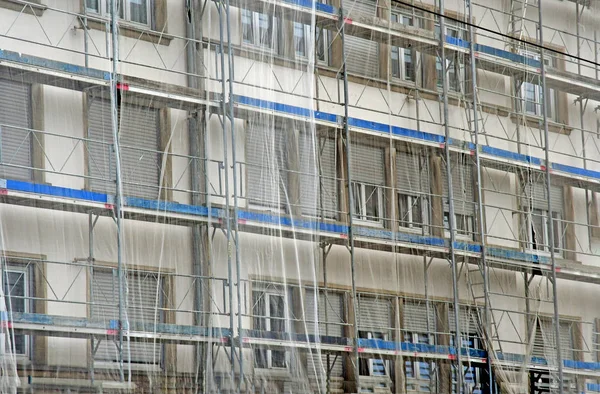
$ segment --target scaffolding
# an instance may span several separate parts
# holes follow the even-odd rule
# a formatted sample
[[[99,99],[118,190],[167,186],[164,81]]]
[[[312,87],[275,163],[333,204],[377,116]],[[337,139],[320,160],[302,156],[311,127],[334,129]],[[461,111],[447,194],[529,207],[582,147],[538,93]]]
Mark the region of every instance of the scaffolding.
[[[600,393],[598,284],[600,161],[600,94],[597,29],[600,19],[597,0],[429,0],[121,0],[87,0],[80,2],[2,0],[0,4],[0,216],[2,227],[0,392],[387,393]]]

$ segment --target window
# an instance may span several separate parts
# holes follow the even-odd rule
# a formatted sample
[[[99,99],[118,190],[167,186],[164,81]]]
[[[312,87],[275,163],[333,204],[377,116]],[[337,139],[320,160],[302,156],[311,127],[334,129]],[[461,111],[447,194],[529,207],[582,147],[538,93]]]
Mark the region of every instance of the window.
[[[407,391],[416,392],[422,392],[426,393],[435,392],[435,378],[434,380],[435,363],[427,360],[419,359],[409,359],[405,361],[405,372],[407,388]],[[417,344],[434,344],[433,335],[426,333],[409,332],[404,334],[404,341]]]
[[[149,26],[151,22],[151,4],[152,0],[120,0],[117,4],[119,18],[129,22]],[[111,12],[110,8],[111,4],[111,0],[86,0],[86,7],[88,12],[91,12],[106,16],[109,16]]]
[[[382,191],[379,186],[365,183],[353,182],[352,185],[352,189],[354,200],[354,205],[353,214],[356,219],[369,223],[382,225]]]
[[[528,240],[528,249],[545,252],[550,252],[550,246],[548,230],[548,224],[549,216],[547,210],[537,209],[532,209],[527,216]],[[551,216],[554,234],[554,248],[556,253],[560,253],[562,246],[562,231],[561,212],[552,212]]]
[[[121,171],[124,195],[156,200],[160,192],[160,174],[162,166],[162,161],[159,152],[159,111],[153,108],[137,106],[122,103],[119,109],[119,131],[121,147]],[[111,194],[116,193],[116,166],[114,153],[112,149],[113,139],[113,133],[111,127],[111,110],[109,101],[98,99],[91,99],[89,103],[87,136],[90,140],[87,144],[87,155],[88,187],[93,191]]]
[[[543,116],[542,108],[544,91],[540,85],[532,82],[522,81],[520,89],[520,102],[524,107],[524,111],[527,115],[531,115],[541,117]],[[552,88],[547,88],[548,95],[547,102],[547,115],[549,119],[556,120],[556,92]],[[540,55],[526,51],[522,51],[521,54],[528,57],[540,60]],[[546,57],[544,61],[546,65],[551,66],[552,64],[552,58]]]
[[[255,330],[277,332],[286,332],[286,321],[287,317],[286,310],[286,301],[283,293],[275,290],[275,289],[267,291],[253,291],[253,321]],[[255,364],[256,368],[275,369],[287,368],[287,356],[285,350],[275,350],[263,348],[258,348],[254,350],[255,360]]]
[[[311,38],[311,26],[302,24],[298,22],[294,22],[294,43],[295,55],[297,59],[305,59],[309,58],[309,51],[314,43],[315,57],[315,62],[322,63],[327,63],[327,32],[322,28],[316,27],[314,41]]]
[[[472,238],[473,234],[473,216],[462,214],[455,214],[455,228],[457,236]],[[448,232],[450,228],[449,219],[449,212],[444,212],[444,229]]]
[[[125,282],[127,289],[127,299],[122,301],[127,304],[123,315],[130,325],[142,323],[151,325],[165,322],[162,310],[168,298],[163,285],[163,279],[157,273],[146,271],[131,271],[126,273]],[[105,268],[95,267],[91,276],[90,293],[90,315],[93,320],[100,321],[107,325],[118,322],[119,316],[119,280],[117,268]],[[146,341],[132,341],[123,346],[123,359],[133,364],[159,367],[162,359],[162,345],[150,339]],[[94,361],[111,364],[119,361],[119,353],[117,345],[110,337],[97,337],[95,346]]]
[[[389,367],[389,362],[382,359],[369,359],[361,358],[359,366],[359,374],[362,376],[385,376],[389,375],[388,371]],[[366,331],[359,331],[359,338],[364,339],[369,339],[388,340],[385,334],[380,332]]]
[[[443,73],[447,71],[448,85],[448,90],[457,92],[461,91],[465,77],[465,72],[464,61],[460,61],[459,56],[460,56],[459,52],[452,53],[446,50],[446,64],[444,68],[440,57],[437,57],[436,61],[437,83],[438,89],[443,89]],[[453,20],[445,19],[445,28],[444,37],[440,38],[445,40],[445,37],[450,37],[458,39],[464,39],[466,35],[466,31],[463,24]],[[440,27],[438,20],[435,27],[436,37],[440,37]]]
[[[399,226],[406,228],[420,229],[425,223],[424,219],[425,215],[424,208],[423,197],[398,193]]]
[[[411,49],[392,46],[391,49],[391,65],[392,77],[403,80],[415,82],[415,68],[414,53]],[[392,13],[391,18],[392,22],[400,23],[406,26],[414,26],[414,18],[411,16],[398,13]]]
[[[26,267],[22,267],[14,265],[10,265],[3,272],[2,279],[4,296],[7,310],[12,313],[25,313],[30,312],[30,286],[29,271]],[[15,354],[21,356],[28,356],[29,352],[29,336],[22,334],[15,334],[6,337],[6,348],[11,350]]]
[[[243,9],[241,10],[242,30],[242,34],[243,42],[246,44],[273,50],[276,48],[276,38],[275,36],[276,22],[275,18],[266,14],[251,11]]]

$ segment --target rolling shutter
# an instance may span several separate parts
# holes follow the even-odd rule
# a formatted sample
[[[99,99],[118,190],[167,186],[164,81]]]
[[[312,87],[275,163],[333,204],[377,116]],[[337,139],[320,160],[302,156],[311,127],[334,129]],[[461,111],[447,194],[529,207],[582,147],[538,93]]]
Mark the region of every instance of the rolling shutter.
[[[526,206],[530,206],[534,209],[539,209],[547,212],[547,206],[548,196],[546,184],[542,182],[539,183],[529,183],[524,186],[525,195],[528,201]],[[563,209],[563,192],[561,186],[550,185],[550,200],[553,212],[560,212],[562,215]]]
[[[123,195],[128,196],[135,196],[154,200],[158,198],[160,159],[157,151],[158,145],[158,111],[151,108],[143,108],[130,105],[122,105],[120,112],[120,127],[121,169],[123,184]],[[88,110],[88,138],[94,142],[88,142],[88,165],[90,178],[89,182],[91,190],[114,194],[116,190],[116,173],[114,152],[112,148],[113,140],[110,105],[108,101],[93,99]]]
[[[536,330],[532,352],[532,356],[541,357],[547,359],[551,364],[555,364],[556,356],[556,352],[555,329],[553,325],[553,320],[548,318],[539,318],[538,324],[536,324]],[[574,360],[572,334],[571,329],[572,323],[567,321],[560,321],[559,325],[560,334],[561,356],[563,360]]]
[[[344,337],[343,333],[344,327],[340,324],[325,324],[326,322],[333,323],[343,323],[343,298],[342,294],[331,291],[327,291],[327,298],[321,290],[318,297],[318,307],[315,311],[315,290],[307,290],[306,295],[306,318],[307,334],[314,335],[316,331],[316,325],[313,321],[318,320],[318,334],[323,336]],[[307,359],[308,365],[307,369],[310,380],[325,382],[327,375],[326,371],[327,365],[327,358],[326,354],[320,354],[314,349]],[[341,356],[336,359],[334,364],[335,355],[330,355],[331,377],[339,377],[343,376],[343,362]],[[315,319],[316,313],[318,311],[318,318]]]
[[[247,166],[246,170],[248,178],[247,187],[247,196],[250,204],[279,208],[286,207],[290,203],[287,194],[287,139],[286,132],[281,127],[259,123],[249,123],[246,132],[246,154]]]
[[[430,188],[429,177],[429,172],[428,161],[426,157],[401,151],[398,151],[396,157],[397,190],[401,193],[406,194],[411,194],[411,192],[429,193]],[[428,196],[422,195],[423,198],[428,199]]]
[[[335,140],[324,137],[315,139],[314,135],[307,133],[301,133],[299,143],[300,165],[300,179],[301,185],[300,192],[300,196],[302,208],[302,214],[310,216],[321,217],[321,200],[322,198],[323,215],[327,218],[335,218],[336,216],[338,198],[337,193],[336,170],[336,151]]]
[[[426,333],[434,333],[436,324],[435,319],[435,307],[431,302],[428,309],[425,301],[408,300],[404,302],[403,309],[403,328],[405,332]]]
[[[352,170],[351,179],[355,182],[360,182],[377,185],[385,185],[385,171],[384,150],[381,148],[365,145],[353,143],[351,149],[351,158]]]
[[[478,327],[477,319],[476,310],[470,307],[465,307],[461,306],[459,309],[459,323],[461,334],[469,334],[473,335],[478,333]],[[449,332],[455,332],[455,320],[454,309],[453,305],[450,305],[448,314],[449,318]]]
[[[382,298],[376,298],[364,296],[360,296],[358,300],[359,304],[357,317],[359,330],[370,332],[379,332],[387,335],[387,340],[391,339],[390,333],[392,325],[392,314],[391,305],[388,299]]]
[[[379,44],[375,41],[350,35],[346,35],[345,42],[346,68],[347,66],[347,72],[376,78],[379,76]],[[347,2],[344,9],[350,19],[368,16],[373,17],[377,15],[377,11],[376,2],[371,0],[355,0],[357,1]]]
[[[127,305],[124,318],[129,322],[159,323],[162,319],[160,312],[155,315],[156,306],[162,307],[162,291],[158,288],[161,282],[156,274],[141,273],[128,276],[126,280],[127,290]],[[91,319],[107,322],[111,320],[118,321],[118,278],[116,269],[94,269],[93,278],[91,282],[92,294]],[[128,349],[124,344],[123,357],[127,362],[129,355],[132,363],[153,364],[159,364],[161,356],[161,344],[150,340],[146,342],[130,342]],[[111,338],[102,338],[94,360],[113,362],[118,361],[118,350]],[[155,301],[159,296],[158,303]]]
[[[454,207],[455,213],[470,216],[474,216],[475,209],[474,208],[473,175],[472,169],[467,156],[452,153],[450,157],[451,163],[450,163],[452,174],[452,182],[454,201]],[[448,201],[449,197],[446,165],[442,165],[442,171],[444,202],[444,211],[449,213],[449,208]]]
[[[0,177],[7,179],[32,180],[32,172],[30,168],[32,165],[32,135],[30,131],[31,127],[31,85],[0,79],[0,107],[1,141],[2,145],[1,152],[2,156],[1,163],[6,165],[0,166]],[[17,129],[19,128],[24,128],[29,130]]]

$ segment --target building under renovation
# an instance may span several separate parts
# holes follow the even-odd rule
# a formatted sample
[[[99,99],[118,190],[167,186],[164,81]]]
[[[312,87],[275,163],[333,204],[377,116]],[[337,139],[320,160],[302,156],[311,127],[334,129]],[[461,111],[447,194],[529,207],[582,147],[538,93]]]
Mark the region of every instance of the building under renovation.
[[[161,393],[254,394],[430,393],[459,394],[600,393],[600,159],[600,0],[227,0],[0,0],[0,380],[1,393]]]

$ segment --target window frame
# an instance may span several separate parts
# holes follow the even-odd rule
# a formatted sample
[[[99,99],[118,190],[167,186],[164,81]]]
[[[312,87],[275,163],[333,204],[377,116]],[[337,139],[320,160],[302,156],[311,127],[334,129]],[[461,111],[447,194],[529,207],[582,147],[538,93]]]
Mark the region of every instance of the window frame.
[[[153,0],[142,0],[146,2],[146,8],[147,22],[144,23],[137,21],[131,19],[131,3],[136,0],[120,0],[118,5],[122,4],[123,6],[120,13],[119,18],[121,20],[134,25],[152,28],[154,15]],[[105,17],[110,16],[110,12],[109,8],[110,4],[110,0],[96,0],[98,5],[98,9],[93,8],[88,6],[88,0],[84,0],[85,11],[93,13]]]
[[[276,53],[278,52],[278,39],[277,41],[278,22],[277,17],[255,11],[251,11],[244,9],[240,9],[240,27],[241,41],[242,45],[256,49],[269,52]],[[266,16],[270,22],[271,37],[270,38],[270,45],[264,45],[260,43],[260,16]],[[250,13],[251,19],[252,40],[248,41],[245,37],[244,31],[245,29],[244,14]]]
[[[362,224],[372,226],[383,227],[383,191],[381,186],[379,185],[358,181],[352,181],[354,202],[356,208],[358,201],[359,203],[360,212],[354,212],[354,206],[351,213],[356,221]],[[367,187],[372,187],[376,189],[378,217],[370,218],[367,214],[367,200],[366,191]],[[358,187],[358,193],[355,193],[355,187]]]
[[[424,196],[405,193],[400,190],[397,194],[398,224],[398,226],[405,230],[419,232],[421,232],[424,228],[427,233],[428,217],[426,208],[426,204],[424,204]],[[415,204],[420,212],[422,222],[415,222],[413,215],[413,208]],[[404,219],[404,213],[401,207],[401,198],[407,197],[406,208],[410,207],[406,213],[406,219]],[[409,226],[404,225],[405,223]]]
[[[436,83],[438,90],[443,90],[441,74],[447,72],[448,80],[448,91],[454,93],[460,93],[462,88],[463,92],[466,76],[466,68],[463,62],[456,61],[457,54],[450,57],[446,57],[446,66],[441,68],[441,56],[435,56],[436,79]],[[446,18],[444,26],[445,31],[442,37],[439,19],[437,15],[434,24],[435,35],[445,42],[445,36],[451,36],[461,40],[465,40],[466,29],[461,28],[462,23]],[[448,34],[450,31],[455,32],[455,35]],[[450,78],[452,74],[454,74],[454,78]]]
[[[466,223],[467,229],[461,229],[455,228],[455,234],[457,239],[468,240],[472,240],[475,234],[474,229],[474,216],[470,215],[462,214],[454,213],[454,223]],[[444,211],[443,221],[444,233],[446,238],[450,237],[450,233],[449,226],[450,228],[449,217],[450,215],[448,211]],[[459,217],[462,217],[463,219],[459,221]]]
[[[167,301],[165,294],[170,297],[173,295],[166,292],[166,288],[169,275],[168,273],[144,269],[128,269],[122,275],[133,276],[139,278],[149,275],[155,276],[160,290],[159,295],[159,309],[164,309],[167,305]],[[148,363],[132,360],[128,354],[129,360],[123,360],[128,363],[133,370],[146,370],[157,371],[165,369],[166,365],[165,356],[166,358],[166,343],[157,342],[155,346],[160,349],[159,356],[156,363]],[[88,275],[88,283],[90,287],[94,279],[95,271],[99,271],[105,273],[110,272],[117,280],[113,285],[113,290],[118,293],[118,286],[117,267],[109,265],[104,265],[100,266],[94,266],[92,271]],[[91,360],[94,366],[99,368],[112,367],[119,362],[117,361],[97,359],[94,354],[90,354]],[[98,301],[92,297],[92,292],[88,292],[87,299],[91,308]],[[165,323],[166,317],[165,311],[161,310],[158,314],[158,319],[159,323]],[[92,313],[89,307],[87,316],[92,319]],[[108,341],[105,337],[101,341]]]
[[[252,303],[253,326],[254,324],[254,319],[258,319],[262,320],[265,327],[265,331],[271,331],[271,322],[270,297],[281,297],[283,301],[283,311],[284,317],[282,318],[275,316],[278,320],[283,319],[284,328],[284,332],[290,331],[289,322],[288,299],[287,299],[285,290],[279,289],[273,289],[271,285],[269,288],[263,289],[253,289]],[[268,348],[255,348],[254,351],[255,358],[254,362],[255,368],[262,370],[275,370],[284,371],[289,370],[290,364],[290,355],[288,351]],[[259,304],[254,302],[254,293],[259,293],[261,298],[265,298],[265,315],[257,315],[255,309]],[[273,366],[273,352],[283,352],[285,365],[285,367]],[[257,352],[266,353],[267,367],[257,365]]]
[[[328,54],[327,35],[328,31],[315,25],[315,35],[314,40],[311,40],[311,25],[303,24],[299,22],[293,21],[292,24],[294,44],[294,53],[295,59],[298,59],[308,61],[309,57],[308,49],[309,50],[311,41],[314,41],[314,64],[327,65],[329,57]],[[299,40],[303,42],[305,50],[304,54],[299,53],[296,46],[297,41],[296,28],[302,25],[302,36]],[[319,51],[317,46],[322,45],[322,49],[323,57],[321,60],[318,55]],[[319,45],[319,37],[323,38]]]
[[[2,279],[2,291],[4,295],[5,303],[11,302],[11,305],[6,308],[12,316],[13,311],[11,299],[10,295],[5,294],[4,289],[7,278],[7,273],[18,273],[24,276],[24,295],[15,297],[23,298],[25,311],[16,313],[29,313],[32,309],[32,302],[31,298],[32,290],[32,275],[31,268],[20,264],[6,263],[4,267],[1,269]],[[11,348],[11,352],[16,356],[18,360],[29,360],[31,357],[31,344],[32,338],[30,335],[22,334],[15,334],[13,329],[9,329],[10,341],[12,345]],[[23,353],[17,353],[15,346],[15,336],[23,337],[25,348]]]
[[[429,380],[429,391],[436,385],[437,381],[435,375],[436,361],[416,358],[407,358],[404,362],[404,375],[407,386],[410,385],[415,386],[415,389],[410,391],[419,392],[418,381],[422,381]],[[404,341],[415,344],[435,344],[435,336],[429,332],[412,332],[404,332]],[[427,379],[421,376],[421,368],[423,363],[428,364],[429,366],[429,378]],[[412,376],[409,376],[406,366],[409,362],[412,370]],[[426,337],[428,341],[420,341],[421,337]],[[415,382],[409,381],[411,380],[415,380]]]
[[[530,208],[526,214],[526,245],[527,251],[539,254],[547,255],[551,255],[550,247],[552,246],[549,241],[548,221],[550,216],[552,223],[554,230],[554,252],[561,256],[562,256],[563,243],[562,230],[562,213],[558,211],[552,211],[549,216],[547,209]],[[542,229],[543,243],[533,243],[534,217],[538,217],[541,218],[542,224]],[[542,246],[544,249],[540,249],[533,246]],[[558,240],[558,245],[555,244]]]
[[[543,90],[541,85],[522,80],[520,85],[519,94],[516,98],[519,102],[521,106],[521,112],[529,117],[542,118],[543,114],[542,110]],[[551,88],[547,88],[548,93],[547,108],[548,119],[554,122],[557,122],[557,91]],[[519,50],[520,55],[540,61],[540,54],[526,49]],[[526,95],[526,91],[527,87],[533,87],[534,93],[534,102],[527,100]],[[544,62],[548,66],[552,67],[554,62],[552,56],[545,56]],[[527,103],[533,103],[535,110],[532,112],[527,110]]]
[[[396,80],[415,84],[417,80],[417,53],[412,49],[395,46],[391,46],[390,51],[391,77]],[[391,12],[391,22],[399,23],[405,26],[415,26],[416,15],[409,15],[406,13],[396,9]],[[413,67],[412,76],[407,75],[407,61],[406,63],[407,50],[410,54],[411,62]],[[398,75],[394,75],[394,63],[397,63],[397,67],[399,72]],[[397,54],[397,59],[392,58],[395,51]],[[404,23],[408,19],[410,23]]]
[[[369,358],[367,359],[360,359],[364,361],[366,360],[368,368],[368,375],[360,375],[363,376],[375,377],[384,376],[390,377],[390,365],[389,360],[385,360],[374,358]],[[385,332],[370,330],[359,330],[359,338],[370,339],[376,339],[386,341],[388,340],[388,336]],[[376,361],[377,363],[381,362],[383,364],[384,372],[382,375],[374,375],[374,368]],[[359,369],[359,375],[360,373],[360,367]]]

